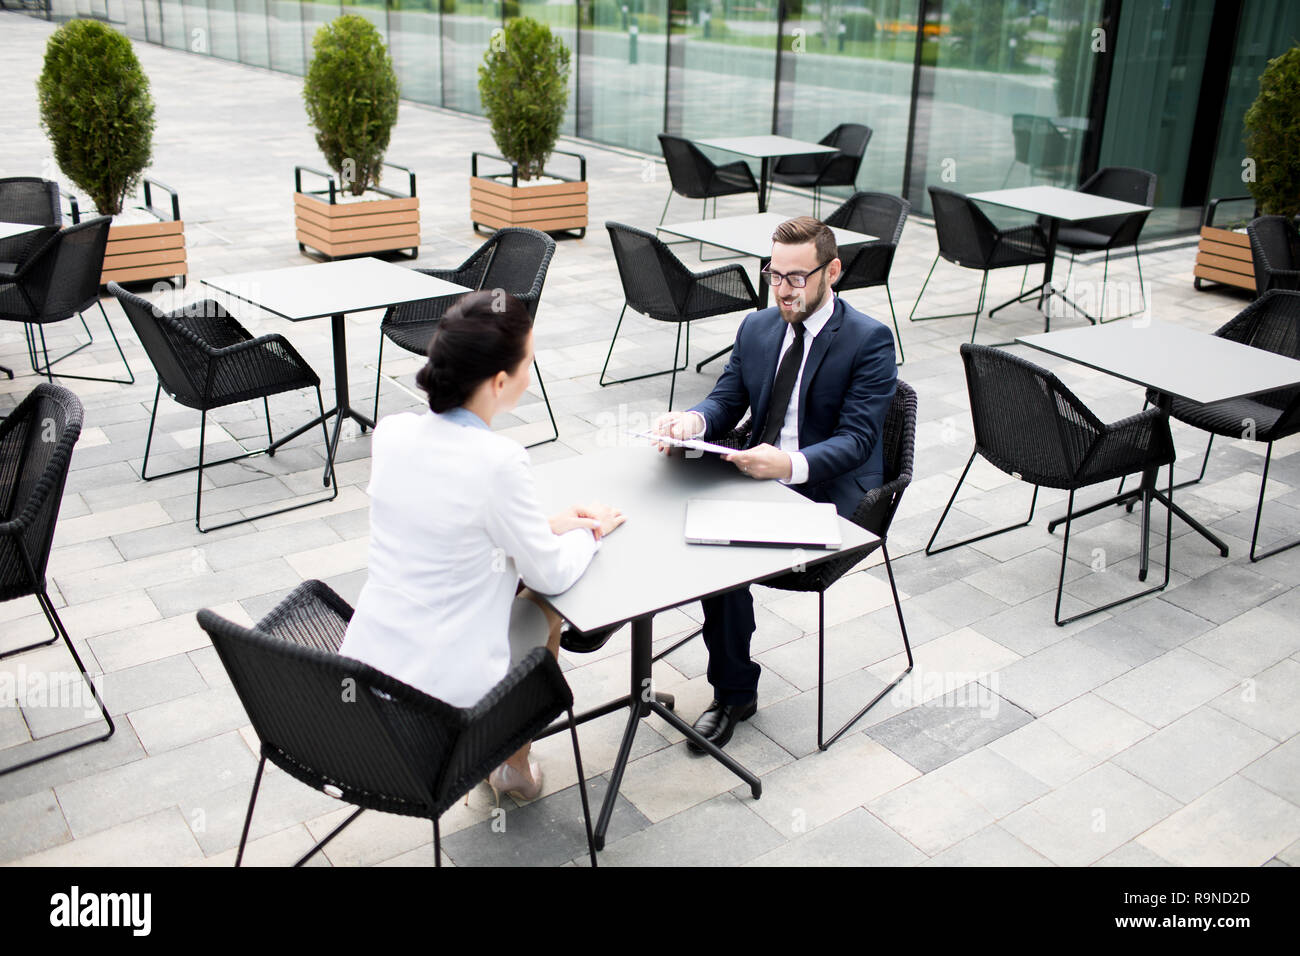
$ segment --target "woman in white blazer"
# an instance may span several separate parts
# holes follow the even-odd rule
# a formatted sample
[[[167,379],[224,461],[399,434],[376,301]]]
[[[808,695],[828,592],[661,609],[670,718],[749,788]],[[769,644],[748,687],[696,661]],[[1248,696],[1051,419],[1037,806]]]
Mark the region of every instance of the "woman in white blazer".
[[[476,704],[531,648],[544,645],[557,654],[561,620],[532,594],[564,592],[581,576],[605,535],[624,521],[619,511],[603,506],[573,507],[549,518],[542,514],[525,448],[489,429],[494,416],[512,410],[529,384],[533,353],[531,319],[525,306],[514,298],[484,291],[463,296],[443,317],[416,382],[429,396],[430,412],[388,415],[373,434],[368,578],[339,650],[456,707]],[[526,745],[488,778],[494,790],[533,800],[541,792],[542,776]]]

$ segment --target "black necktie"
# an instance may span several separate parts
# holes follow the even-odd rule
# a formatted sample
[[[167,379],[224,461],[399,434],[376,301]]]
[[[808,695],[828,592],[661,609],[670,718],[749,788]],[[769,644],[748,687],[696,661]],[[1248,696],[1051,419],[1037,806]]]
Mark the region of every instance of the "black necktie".
[[[764,427],[756,444],[767,444],[776,445],[777,439],[783,426],[804,354],[804,326],[802,322],[791,323],[795,339],[782,358],[777,373]]]

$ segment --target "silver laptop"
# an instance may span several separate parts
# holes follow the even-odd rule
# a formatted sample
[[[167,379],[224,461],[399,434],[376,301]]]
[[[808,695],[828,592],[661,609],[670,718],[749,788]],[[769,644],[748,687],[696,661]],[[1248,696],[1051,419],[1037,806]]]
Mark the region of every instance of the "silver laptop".
[[[685,540],[692,544],[793,546],[838,550],[842,543],[836,509],[833,504],[812,502],[770,502],[695,498],[687,501],[685,525]]]

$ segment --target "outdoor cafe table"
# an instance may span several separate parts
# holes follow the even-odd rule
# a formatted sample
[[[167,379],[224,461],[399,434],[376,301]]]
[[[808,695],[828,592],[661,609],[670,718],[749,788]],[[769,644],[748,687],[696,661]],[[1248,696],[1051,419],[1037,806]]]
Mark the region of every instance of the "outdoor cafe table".
[[[1175,397],[1202,404],[1252,396],[1300,384],[1300,361],[1171,323],[1136,320],[1017,337],[1017,342],[1150,389],[1158,393],[1157,405],[1167,417]],[[1156,488],[1156,468],[1145,470],[1138,490],[1120,494],[1074,513],[1074,519],[1112,505],[1134,500],[1146,490],[1186,524],[1217,547],[1224,558],[1230,553],[1226,544]],[[1144,515],[1139,578],[1145,581],[1147,570],[1149,517]],[[1049,524],[1049,532],[1066,519],[1058,517]]]
[[[45,227],[39,225],[0,221],[0,240],[36,231]]]
[[[331,322],[336,403],[322,418],[316,418],[277,441],[279,446],[334,416],[335,423],[327,454],[325,474],[327,483],[338,444],[342,422],[347,418],[355,419],[363,428],[374,428],[374,421],[350,405],[347,366],[345,314],[469,292],[465,287],[370,257],[235,274],[202,281],[205,285],[294,322],[330,316]]]
[[[659,230],[759,258],[757,281],[760,308],[766,308],[769,301],[768,287],[761,272],[771,261],[772,236],[778,226],[790,218],[776,213],[761,213],[746,215],[699,220],[658,226]],[[838,246],[843,247],[875,241],[878,237],[841,228],[831,227]],[[733,346],[728,345],[725,349],[697,363],[697,371],[713,360],[728,353]]]
[[[533,469],[543,507],[549,514],[579,502],[598,501],[621,509],[627,521],[604,540],[586,572],[568,592],[542,597],[575,628],[585,632],[631,621],[630,694],[575,717],[578,724],[627,708],[627,723],[595,830],[596,848],[602,848],[639,722],[654,712],[747,783],[755,800],[761,796],[761,781],[727,754],[707,741],[672,710],[672,697],[653,693],[652,672],[653,619],[656,613],[856,550],[865,556],[879,544],[879,537],[840,517],[841,550],[731,546],[693,545],[684,540],[686,502],[694,497],[777,502],[808,501],[798,492],[776,481],[760,481],[741,476],[734,466],[709,453],[696,458],[662,456],[652,445],[621,447],[538,466]],[[567,719],[550,726],[541,737],[568,729]],[[679,772],[691,772],[684,760]]]
[[[1031,213],[1048,220],[1047,254],[1042,283],[991,309],[988,313],[990,317],[1007,306],[1022,301],[1035,294],[1039,296],[1037,306],[1041,311],[1045,302],[1055,295],[1095,324],[1095,319],[1051,283],[1060,225],[1116,215],[1127,215],[1147,211],[1151,208],[1123,201],[1053,186],[1031,186],[972,193],[967,197],[975,201]],[[1045,321],[1045,333],[1050,327],[1050,315]]]
[[[772,160],[788,156],[805,155],[830,152],[839,152],[838,148],[774,135],[758,135],[754,136],[726,137],[694,141],[698,145],[761,160],[758,202],[759,214],[767,211],[767,196],[770,178]]]

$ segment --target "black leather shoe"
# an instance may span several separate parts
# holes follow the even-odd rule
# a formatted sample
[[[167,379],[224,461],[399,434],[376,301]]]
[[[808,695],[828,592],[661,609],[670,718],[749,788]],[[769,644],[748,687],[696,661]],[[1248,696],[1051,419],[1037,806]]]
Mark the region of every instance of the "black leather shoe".
[[[721,705],[715,698],[693,726],[697,732],[716,747],[723,748],[730,740],[737,724],[750,718],[756,713],[757,707],[757,697],[745,704]],[[702,754],[708,752],[692,740],[688,739],[688,747],[693,753]]]
[[[622,625],[605,628],[600,628],[587,632],[578,631],[571,628],[566,622],[561,629],[560,644],[564,650],[574,653],[590,653],[600,649],[613,635]]]

